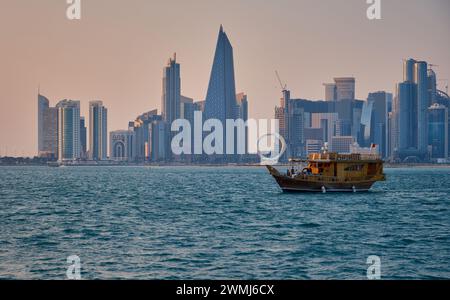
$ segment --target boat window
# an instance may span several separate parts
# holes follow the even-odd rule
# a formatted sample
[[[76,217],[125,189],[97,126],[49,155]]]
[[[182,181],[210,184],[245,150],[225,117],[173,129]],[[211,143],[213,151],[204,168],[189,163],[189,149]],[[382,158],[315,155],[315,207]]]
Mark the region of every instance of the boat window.
[[[357,165],[351,165],[345,168],[345,171],[362,171],[364,166],[364,165],[359,164]]]

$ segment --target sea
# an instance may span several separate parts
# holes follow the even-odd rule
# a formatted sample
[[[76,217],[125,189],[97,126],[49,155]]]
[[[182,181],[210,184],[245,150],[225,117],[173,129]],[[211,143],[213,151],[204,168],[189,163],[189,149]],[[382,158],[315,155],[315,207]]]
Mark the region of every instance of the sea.
[[[82,279],[262,279],[352,279],[363,280],[373,273],[375,261],[380,279],[450,279],[450,168],[400,168],[386,169],[387,181],[377,183],[368,193],[284,194],[264,167],[119,167],[0,167],[0,279],[66,279],[75,261]]]

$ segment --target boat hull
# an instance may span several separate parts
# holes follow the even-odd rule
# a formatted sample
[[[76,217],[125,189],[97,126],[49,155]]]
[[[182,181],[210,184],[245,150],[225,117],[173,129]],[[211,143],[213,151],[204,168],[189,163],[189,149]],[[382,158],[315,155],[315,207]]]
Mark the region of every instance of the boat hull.
[[[305,180],[291,178],[283,176],[274,176],[274,177],[281,189],[285,192],[365,192],[369,191],[375,182],[375,181],[354,182],[340,183],[331,183],[313,182]]]
[[[284,192],[354,192],[366,192],[370,190],[374,183],[379,180],[348,181],[333,181],[324,182],[316,180],[310,180],[307,178],[298,177],[294,178],[280,174],[274,167],[268,166],[269,171],[276,181],[280,187]]]

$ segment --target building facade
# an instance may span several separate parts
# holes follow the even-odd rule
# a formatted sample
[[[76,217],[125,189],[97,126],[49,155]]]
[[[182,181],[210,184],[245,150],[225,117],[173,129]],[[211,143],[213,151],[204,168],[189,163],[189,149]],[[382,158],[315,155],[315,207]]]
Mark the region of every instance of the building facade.
[[[324,83],[325,93],[325,101],[336,101],[337,99],[337,88],[335,83]]]
[[[393,113],[393,127],[395,139],[392,141],[394,150],[393,156],[400,160],[403,160],[410,157],[415,157],[420,160],[425,159],[428,151],[428,145],[429,141],[428,134],[429,129],[428,122],[428,109],[431,103],[429,88],[428,64],[423,61],[417,61],[413,59],[404,60],[403,69],[403,81],[397,85],[396,92],[392,109]]]
[[[52,159],[57,158],[58,154],[58,109],[53,107],[49,107],[49,100],[45,97],[39,94],[38,97],[38,157],[54,158]]]
[[[81,158],[83,159],[87,159],[87,129],[85,119],[84,117],[80,117],[80,140]]]
[[[118,131],[114,131],[110,133],[110,159],[116,161],[131,162],[135,161],[135,134],[133,130],[120,130]]]
[[[219,120],[223,125],[223,137],[226,137],[226,128],[225,124],[227,119],[233,120],[237,120],[237,109],[233,52],[233,48],[226,34],[221,25],[219,32],[215,53],[208,89],[205,103],[204,116],[204,120],[215,119]],[[235,161],[238,157],[235,155],[217,155],[214,159],[222,160],[223,162],[230,161]],[[226,138],[224,138],[223,147],[224,154],[227,148]],[[234,142],[234,153],[236,153],[236,142]]]
[[[176,120],[180,118],[180,110],[181,86],[180,69],[180,65],[176,61],[176,53],[173,58],[169,59],[167,66],[163,69],[162,106],[162,117],[168,124],[172,124]]]
[[[336,88],[336,100],[354,100],[355,98],[355,88],[356,82],[355,78],[351,77],[339,77],[341,78],[336,78],[334,79]]]
[[[89,125],[89,159],[98,161],[107,159],[107,138],[108,140],[107,131],[107,108],[104,106],[102,101],[91,101],[89,104],[89,116],[90,120]]]
[[[80,130],[80,102],[71,100],[62,100],[57,104],[58,114],[58,161],[72,161],[80,159],[81,155]]]
[[[448,129],[449,131],[448,125],[449,121],[448,116],[448,108],[442,105],[436,103],[430,106],[428,111],[429,115],[429,155],[431,159],[448,159]]]

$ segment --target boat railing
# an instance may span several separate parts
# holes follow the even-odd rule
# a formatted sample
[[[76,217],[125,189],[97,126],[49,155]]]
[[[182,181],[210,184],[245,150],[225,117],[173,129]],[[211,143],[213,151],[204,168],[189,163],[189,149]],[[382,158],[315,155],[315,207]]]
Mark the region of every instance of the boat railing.
[[[331,161],[348,161],[369,160],[380,160],[381,156],[378,154],[370,153],[366,153],[362,154],[360,153],[344,154],[332,153],[326,152],[328,153],[313,153],[308,156],[309,161],[318,161],[322,160]]]
[[[361,177],[344,177],[344,178],[332,176],[315,175],[307,174],[300,174],[295,176],[295,178],[298,178],[306,180],[322,182],[347,182],[360,181],[371,180],[380,176],[375,175],[369,175]]]

